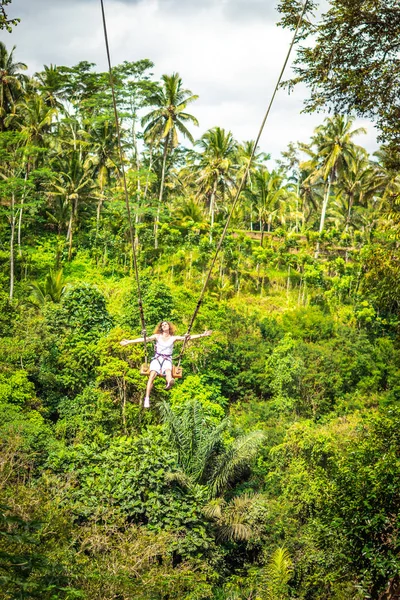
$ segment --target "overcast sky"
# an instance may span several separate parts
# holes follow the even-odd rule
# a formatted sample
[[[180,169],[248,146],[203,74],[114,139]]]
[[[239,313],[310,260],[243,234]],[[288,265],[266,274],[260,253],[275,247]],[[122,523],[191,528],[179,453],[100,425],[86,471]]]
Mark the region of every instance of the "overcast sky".
[[[179,73],[186,88],[199,95],[199,99],[190,107],[190,112],[198,118],[200,126],[191,130],[197,139],[210,127],[219,126],[231,131],[238,141],[255,139],[288,49],[292,34],[276,26],[279,16],[275,9],[276,0],[104,0],[112,61],[114,65],[126,60],[131,61],[147,58],[155,63],[154,74],[156,78],[164,74]],[[44,64],[73,65],[83,60],[96,63],[99,70],[106,70],[106,58],[101,16],[100,0],[14,0],[8,11],[10,16],[20,16],[21,22],[11,33],[1,32],[1,38],[9,48],[16,44],[15,60],[27,63],[31,73],[42,69]],[[276,160],[291,141],[308,141],[315,127],[323,121],[324,115],[311,115],[299,114],[308,90],[298,89],[290,95],[284,90],[279,91],[260,144],[262,150],[270,153]],[[368,122],[358,120],[356,124],[366,126],[368,134],[355,140],[372,152],[377,148],[374,127]]]

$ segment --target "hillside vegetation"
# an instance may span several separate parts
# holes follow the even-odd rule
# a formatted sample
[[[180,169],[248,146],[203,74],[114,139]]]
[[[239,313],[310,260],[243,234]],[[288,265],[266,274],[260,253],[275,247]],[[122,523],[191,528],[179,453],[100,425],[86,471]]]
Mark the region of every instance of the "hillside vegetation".
[[[351,118],[338,115],[325,119],[311,140],[291,145],[274,167],[269,156],[257,151],[193,330],[213,329],[211,338],[190,342],[182,360],[184,376],[170,392],[158,377],[148,411],[142,407],[146,379],[138,373],[144,358],[142,345],[122,347],[119,340],[141,336],[138,301],[121,173],[125,169],[134,224],[141,286],[148,335],[160,320],[169,319],[185,334],[234,196],[251,154],[251,142],[238,143],[230,132],[216,127],[200,135],[190,150],[180,144],[185,139],[195,141],[195,97],[176,73],[154,81],[148,59],[115,67],[124,164],[120,163],[107,76],[85,61],[73,67],[48,66],[29,79],[13,51],[0,44],[0,66],[9,75],[1,78],[0,147],[1,274],[0,361],[0,598],[116,600],[309,600],[392,599],[399,598],[400,406],[399,306],[400,302],[398,153],[386,144],[372,158],[361,145]]]

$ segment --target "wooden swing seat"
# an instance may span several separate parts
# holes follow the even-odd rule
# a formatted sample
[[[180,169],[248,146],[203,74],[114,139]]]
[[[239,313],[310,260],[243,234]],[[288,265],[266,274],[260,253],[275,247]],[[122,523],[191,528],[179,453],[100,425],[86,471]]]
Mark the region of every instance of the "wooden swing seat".
[[[182,378],[183,373],[182,372],[182,367],[180,366],[172,365],[172,376],[174,379],[178,379]],[[149,376],[150,374],[150,364],[148,363],[143,363],[140,368],[140,374],[145,376]],[[159,374],[159,376],[165,376],[160,374]]]

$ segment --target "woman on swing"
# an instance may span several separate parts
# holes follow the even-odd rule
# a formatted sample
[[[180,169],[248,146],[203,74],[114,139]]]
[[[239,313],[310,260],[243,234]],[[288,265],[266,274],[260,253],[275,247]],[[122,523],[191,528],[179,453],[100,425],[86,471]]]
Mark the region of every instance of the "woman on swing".
[[[155,341],[155,354],[150,363],[150,374],[148,379],[144,401],[144,408],[150,408],[150,395],[156,376],[161,375],[166,377],[166,389],[170,389],[174,385],[175,381],[172,375],[172,362],[173,346],[176,341],[180,341],[191,340],[204,337],[211,335],[212,331],[208,330],[201,334],[178,336],[174,335],[175,331],[173,324],[168,321],[162,321],[156,328],[153,335],[146,337],[146,341]],[[131,340],[123,340],[119,343],[124,346],[131,344],[144,342],[144,337]]]

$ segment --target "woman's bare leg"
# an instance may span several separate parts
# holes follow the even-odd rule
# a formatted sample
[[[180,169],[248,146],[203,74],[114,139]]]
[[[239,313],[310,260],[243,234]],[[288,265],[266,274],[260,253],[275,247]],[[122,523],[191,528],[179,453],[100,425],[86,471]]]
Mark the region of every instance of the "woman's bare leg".
[[[165,372],[166,376],[166,389],[170,389],[175,382],[175,381],[172,377],[172,373],[171,369],[167,369]]]
[[[146,392],[144,404],[145,408],[149,407],[150,406],[149,399],[151,391],[153,387],[154,381],[157,375],[157,371],[151,371],[148,380],[146,388]]]

